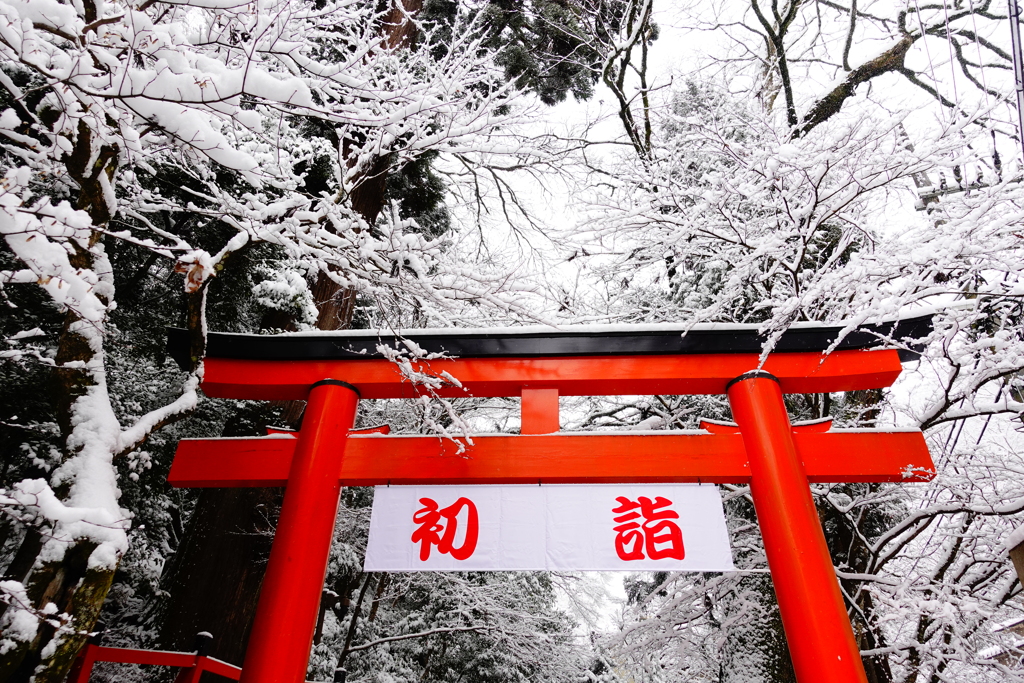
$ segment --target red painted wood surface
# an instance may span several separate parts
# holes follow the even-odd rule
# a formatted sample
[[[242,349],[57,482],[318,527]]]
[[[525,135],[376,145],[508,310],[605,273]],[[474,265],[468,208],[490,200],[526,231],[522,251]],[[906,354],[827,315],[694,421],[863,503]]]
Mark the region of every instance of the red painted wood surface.
[[[411,436],[349,436],[339,477],[343,485],[533,483],[677,483],[681,482],[748,483],[751,477],[746,450],[738,430],[731,433],[573,434],[514,436],[478,436],[462,455],[454,442],[433,437]],[[793,439],[810,481],[826,483],[926,481],[935,471],[921,432],[838,431],[824,432],[795,428]],[[293,438],[182,439],[173,462],[168,481],[175,487],[218,487],[285,486],[296,442]]]
[[[206,671],[234,680],[240,680],[241,668],[211,657],[179,652],[140,650],[99,646],[89,643],[81,650],[68,678],[68,683],[88,683],[93,668],[96,662],[105,662],[179,667],[183,669],[177,680],[198,680],[202,673]]]
[[[195,653],[191,653],[167,651],[152,651],[105,647],[100,646],[95,649],[95,661],[103,661],[117,663],[130,663],[146,665],[156,665],[176,667],[195,667],[198,658]]]
[[[728,381],[759,366],[757,354],[701,354],[697,355],[473,359],[453,359],[414,363],[415,368],[439,376],[446,371],[461,383],[436,390],[442,397],[518,397],[524,386],[539,386],[557,389],[560,395],[641,395],[724,394]],[[334,377],[355,385],[363,398],[410,398],[420,395],[415,385],[402,375],[397,365],[387,360],[298,361],[271,361],[206,358],[202,389],[210,397],[273,400],[304,400],[311,385],[326,377]],[[818,393],[888,387],[902,371],[896,350],[865,351],[837,351],[825,357],[818,353],[782,353],[769,355],[762,368],[779,378],[785,393]]]
[[[850,649],[850,627],[837,586],[807,482],[927,481],[935,472],[921,432],[829,431],[827,425],[791,428],[782,399],[782,393],[818,393],[878,388],[890,385],[902,370],[896,350],[771,354],[762,365],[757,354],[447,359],[413,363],[415,370],[455,380],[434,392],[443,397],[524,397],[523,435],[476,437],[463,454],[453,442],[431,437],[347,436],[358,399],[348,388],[316,384],[331,376],[355,386],[362,398],[413,398],[421,391],[395,364],[385,360],[289,361],[206,360],[203,390],[211,397],[274,400],[311,399],[300,437],[182,441],[169,478],[177,486],[288,486],[245,663],[242,683],[300,683],[304,678],[341,485],[439,483],[708,482],[750,482],[800,683],[864,683],[855,643]],[[715,425],[700,433],[548,434],[557,428],[557,395],[723,394],[728,391],[738,426]],[[739,378],[757,367],[779,379]]]
[[[812,495],[807,484],[808,477],[791,428],[779,384],[772,377],[742,378],[730,387],[728,397],[749,456],[752,479],[750,488],[797,680],[801,683],[868,683]],[[853,455],[832,451],[830,457],[843,458]],[[823,438],[830,435],[818,433],[816,437]]]
[[[287,476],[287,486],[243,664],[241,683],[301,683],[305,678],[328,561],[341,490],[338,478],[359,399],[352,387],[340,385],[336,380],[324,380],[310,388],[302,427],[297,438],[277,439],[295,445]]]
[[[552,388],[522,387],[520,408],[521,434],[547,434],[558,432],[560,427],[558,389]]]

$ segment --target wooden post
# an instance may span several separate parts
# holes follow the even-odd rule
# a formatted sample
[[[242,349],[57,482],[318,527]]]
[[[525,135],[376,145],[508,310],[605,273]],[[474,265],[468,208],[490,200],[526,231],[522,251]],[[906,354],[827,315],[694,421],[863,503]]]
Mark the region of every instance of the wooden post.
[[[89,641],[78,655],[74,663],[67,679],[68,683],[88,683],[96,660],[96,650],[98,646]]]
[[[1016,545],[1009,550],[1009,556],[1015,568],[1018,578],[1022,585],[1024,585],[1024,537]]]
[[[750,459],[752,496],[796,676],[799,683],[867,683],[866,674],[820,523],[803,464],[796,451],[791,427],[778,380],[771,374],[758,370],[739,376],[727,387],[728,397]]]
[[[521,434],[547,434],[556,433],[560,430],[559,407],[559,397],[557,388],[545,388],[523,387],[521,393]]]
[[[339,478],[348,434],[352,426],[359,398],[357,388],[340,380],[324,379],[311,386],[304,418],[289,471],[287,488],[243,666],[241,680],[245,683],[300,683],[304,681],[313,640],[341,490]]]
[[[209,648],[212,643],[213,637],[209,632],[204,631],[197,633],[194,643],[194,648],[196,657],[194,666],[182,668],[175,679],[175,683],[199,683],[205,669],[204,665]]]

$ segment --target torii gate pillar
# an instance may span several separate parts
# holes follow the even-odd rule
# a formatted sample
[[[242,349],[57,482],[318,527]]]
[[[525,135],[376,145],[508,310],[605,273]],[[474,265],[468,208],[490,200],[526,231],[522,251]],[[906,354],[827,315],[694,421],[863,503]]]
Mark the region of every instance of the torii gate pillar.
[[[348,434],[354,422],[360,393],[354,386],[340,380],[324,379],[312,385],[289,474],[289,478],[256,614],[242,670],[241,683],[256,681],[304,681],[315,628],[316,612],[308,607],[318,604],[324,583],[341,491],[339,478]]]
[[[728,385],[727,392],[735,421],[739,425],[751,467],[751,492],[797,680],[819,683],[867,683],[859,651],[846,610],[803,465],[797,453],[779,381],[768,372],[756,371],[739,376]]]

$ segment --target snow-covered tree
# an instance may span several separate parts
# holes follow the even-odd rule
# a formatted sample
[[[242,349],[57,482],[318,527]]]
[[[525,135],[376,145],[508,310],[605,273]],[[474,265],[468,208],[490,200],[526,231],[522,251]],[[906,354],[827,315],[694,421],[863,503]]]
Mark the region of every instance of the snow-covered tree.
[[[796,135],[802,135],[841,112],[845,107],[867,97],[877,101],[914,93],[950,112],[973,112],[979,105],[999,108],[998,115],[985,117],[988,125],[997,125],[1004,134],[1015,135],[1005,104],[1012,64],[1006,4],[987,0],[921,2],[800,0],[771,1],[751,0],[738,3],[717,3],[706,11],[695,12],[685,9],[677,15],[679,23],[695,30],[714,32],[723,50],[713,53],[717,73],[735,75],[734,67],[742,64],[748,82],[744,89],[770,111],[777,111]]]
[[[987,111],[926,128],[908,125],[914,111],[882,112],[870,101],[848,101],[842,114],[796,134],[784,118],[705,85],[681,90],[655,114],[659,124],[646,166],[626,161],[592,198],[593,216],[579,246],[603,269],[604,311],[618,319],[758,322],[766,333],[766,354],[775,336],[796,320],[874,322],[926,310],[935,311],[935,330],[921,358],[891,392],[810,397],[790,404],[794,418],[832,415],[838,424],[919,426],[925,430],[940,473],[931,484],[815,486],[815,494],[871,681],[1014,680],[1021,674],[982,654],[1005,637],[992,630],[1000,619],[1019,612],[1012,599],[1021,590],[1000,541],[1024,506],[1018,484],[1017,426],[1023,407],[1016,386],[1024,366],[1018,292],[1023,253],[1017,236],[1024,216],[1018,160],[1004,160],[999,168],[971,149],[986,149],[990,136],[980,124]],[[632,621],[614,639],[614,651],[643,680],[771,680],[786,677],[777,660],[780,633],[772,634],[771,607],[761,573],[766,567],[743,486],[727,493],[740,575],[719,577],[668,576],[638,593]],[[969,191],[945,193],[925,211],[914,212],[919,177],[956,167],[978,173]],[[705,401],[653,407],[664,424],[729,414],[719,402]],[[743,628],[755,616],[768,620],[759,632]]]
[[[509,308],[521,301],[509,279],[462,267],[435,278],[443,246],[397,209],[369,218],[352,199],[374,174],[371,168],[383,154],[395,168],[438,151],[528,164],[544,152],[511,131],[515,88],[486,48],[479,13],[456,13],[443,51],[417,50],[381,39],[390,26],[412,22],[405,14],[350,0],[314,3],[297,0],[190,2],[16,0],[0,3],[0,128],[4,162],[0,224],[4,237],[0,276],[6,303],[4,364],[29,410],[5,415],[5,426],[32,434],[5,473],[3,500],[7,554],[0,680],[60,680],[95,620],[127,544],[132,511],[120,505],[117,466],[146,461],[142,448],[154,432],[195,410],[203,350],[204,314],[209,287],[265,245],[270,261],[293,269],[264,279],[264,301],[290,300],[308,311],[309,290],[304,277],[321,278],[367,297],[386,293],[439,305],[462,298]],[[153,306],[134,298],[155,277],[180,282],[184,300],[167,302],[165,321],[183,324],[193,331],[193,372],[183,376],[166,365],[152,327],[131,340],[118,328],[118,306]],[[145,344],[153,354],[125,363],[119,353],[132,343]],[[312,182],[311,166],[334,179],[332,193]],[[53,408],[44,410],[38,396],[43,386],[53,386]],[[427,42],[438,27],[418,27]],[[308,135],[313,124],[328,134]]]
[[[760,322],[769,353],[775,336],[796,320],[870,322],[934,310],[936,330],[920,359],[891,391],[809,396],[789,401],[793,418],[834,417],[838,426],[894,425],[924,428],[940,472],[934,483],[910,486],[853,485],[814,487],[819,509],[871,681],[1018,680],[1021,671],[1007,669],[1016,647],[1000,620],[1018,615],[1019,587],[1000,541],[1024,509],[1018,480],[1021,354],[1019,294],[1021,209],[1019,135],[1012,124],[1009,37],[1001,7],[986,3],[755,3],[678,10],[675,21],[731,37],[704,67],[714,78],[679,85],[665,98],[646,79],[633,79],[631,144],[652,120],[649,149],[614,160],[588,153],[590,213],[568,238],[570,256],[592,280],[567,307],[621,321]],[[725,494],[740,575],[715,577],[684,575],[639,577],[629,582],[629,619],[608,644],[610,656],[639,680],[790,680],[791,674],[746,488],[730,486]],[[728,406],[718,398],[655,397],[591,405],[580,424],[694,428],[697,416],[728,419]]]

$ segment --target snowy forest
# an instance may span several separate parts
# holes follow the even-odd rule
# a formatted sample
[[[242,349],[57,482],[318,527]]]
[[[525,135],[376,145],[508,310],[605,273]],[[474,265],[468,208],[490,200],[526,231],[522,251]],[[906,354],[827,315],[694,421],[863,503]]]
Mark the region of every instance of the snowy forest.
[[[836,425],[921,428],[939,472],[930,483],[813,485],[817,507],[871,683],[1024,682],[1024,598],[1004,540],[1024,521],[1024,176],[1011,39],[1011,0],[961,0],[0,0],[0,331],[0,683],[60,683],[89,637],[113,646],[191,651],[197,630],[213,633],[212,656],[241,665],[282,496],[282,489],[172,489],[165,480],[179,438],[262,435],[268,426],[297,427],[302,403],[211,400],[200,392],[206,331],[277,333],[314,330],[450,328],[591,323],[755,323],[765,335],[764,354],[787,326],[809,320],[855,327],[933,312],[934,330],[893,388],[787,398],[793,420],[833,417]],[[345,489],[308,678],[327,682],[342,667],[349,682],[762,683],[795,681],[748,486],[721,486],[737,571],[728,573],[362,572],[373,489]],[[363,400],[356,425],[459,439],[476,432],[518,432],[518,400]],[[695,428],[700,418],[730,419],[724,395],[563,399],[564,430]],[[92,681],[171,681],[173,670],[101,663]],[[189,330],[191,369],[184,371],[166,354],[167,327]]]

